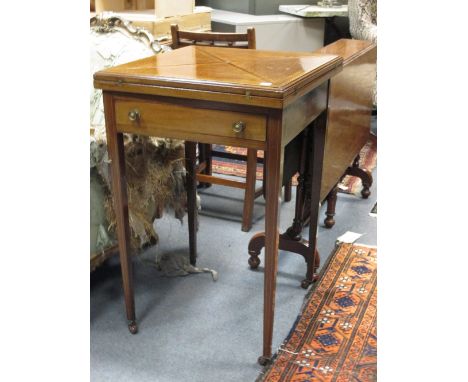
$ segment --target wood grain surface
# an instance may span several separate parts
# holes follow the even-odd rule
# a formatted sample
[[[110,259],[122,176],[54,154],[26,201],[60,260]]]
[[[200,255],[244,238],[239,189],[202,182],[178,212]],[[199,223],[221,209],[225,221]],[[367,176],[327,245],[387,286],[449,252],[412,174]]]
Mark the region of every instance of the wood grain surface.
[[[228,111],[201,109],[173,103],[141,100],[135,97],[135,99],[116,100],[116,115],[117,131],[122,132],[158,136],[163,136],[168,138],[185,139],[206,143],[213,139],[217,142],[223,141],[223,137],[230,138],[226,141],[231,143],[235,141],[239,143],[249,140],[264,142],[266,135],[266,116]],[[138,121],[131,121],[128,116],[131,110],[138,110],[141,116]],[[244,122],[246,127],[242,132],[236,133],[233,129],[233,125],[240,121]]]
[[[338,54],[343,56],[344,61],[343,70],[331,79],[329,93],[327,130],[322,179],[321,200],[325,199],[328,194],[339,181],[367,141],[370,133],[372,102],[372,97],[376,76],[376,59],[377,49],[375,44],[369,41],[352,40],[342,39],[319,50],[319,52]]]
[[[106,90],[219,101],[278,108],[282,108],[319,85],[341,70],[342,60],[340,56],[311,53],[264,51],[246,49],[238,50],[233,55],[230,48],[196,46],[189,46],[115,67],[94,74],[94,87]]]

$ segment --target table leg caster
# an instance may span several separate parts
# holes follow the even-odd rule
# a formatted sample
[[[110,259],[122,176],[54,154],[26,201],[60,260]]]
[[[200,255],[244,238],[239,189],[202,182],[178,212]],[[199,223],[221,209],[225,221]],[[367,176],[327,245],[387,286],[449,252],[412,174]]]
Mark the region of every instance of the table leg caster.
[[[262,366],[266,366],[267,365],[271,362],[271,358],[269,357],[264,356],[260,356],[258,359],[258,363]]]
[[[131,334],[136,334],[138,332],[138,328],[136,322],[134,321],[130,321],[128,324],[128,328]]]

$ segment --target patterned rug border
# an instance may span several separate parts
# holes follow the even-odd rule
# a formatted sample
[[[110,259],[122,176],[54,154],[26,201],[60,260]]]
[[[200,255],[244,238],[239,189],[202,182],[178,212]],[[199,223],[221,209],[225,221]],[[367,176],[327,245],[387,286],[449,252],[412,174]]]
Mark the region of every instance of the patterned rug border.
[[[310,287],[309,291],[305,294],[304,299],[299,312],[289,332],[281,344],[287,343],[291,338],[293,334],[297,324],[301,317],[304,312],[304,310],[307,306],[311,296],[322,283],[323,281],[323,277],[327,270],[329,265],[333,261],[334,257],[340,249],[342,245],[351,244],[351,246],[358,246],[371,249],[377,249],[377,245],[373,245],[358,243],[354,243],[336,242],[334,249],[330,253],[326,261],[323,265],[319,273],[319,280]],[[256,382],[264,382],[279,355],[280,346],[272,357],[271,361],[268,366],[264,367],[255,381]]]

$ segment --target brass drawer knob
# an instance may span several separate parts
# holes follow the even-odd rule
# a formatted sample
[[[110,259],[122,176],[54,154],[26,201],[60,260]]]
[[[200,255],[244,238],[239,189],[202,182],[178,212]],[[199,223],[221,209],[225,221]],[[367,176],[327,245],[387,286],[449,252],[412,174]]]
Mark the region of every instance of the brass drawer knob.
[[[233,124],[233,131],[236,133],[240,133],[245,130],[246,126],[246,123],[242,121],[238,121]]]
[[[131,109],[128,114],[129,120],[133,122],[138,121],[140,120],[141,114],[140,116],[140,111],[137,109]]]

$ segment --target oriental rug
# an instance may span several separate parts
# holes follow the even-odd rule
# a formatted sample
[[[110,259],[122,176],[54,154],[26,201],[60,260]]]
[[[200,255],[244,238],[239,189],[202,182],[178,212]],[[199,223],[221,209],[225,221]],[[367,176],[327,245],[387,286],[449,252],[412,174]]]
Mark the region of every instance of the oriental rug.
[[[212,166],[212,171],[215,173],[236,176],[245,178],[246,174],[246,162],[241,160],[221,158],[213,157]],[[377,160],[377,140],[375,136],[371,135],[370,139],[360,152],[360,167],[371,171],[375,168]],[[351,194],[359,194],[362,188],[362,183],[360,179],[355,177],[346,176],[341,183],[340,192]],[[247,149],[243,148],[228,146],[213,145],[213,150],[245,155],[247,154]],[[257,180],[263,180],[263,164],[257,164]],[[258,156],[263,158],[263,151],[258,151]],[[297,185],[296,177],[294,177],[293,184]]]
[[[376,330],[377,308],[377,265],[376,261],[377,249],[361,245],[341,244],[330,257],[314,289],[310,292],[302,309],[290,333],[279,349],[271,365],[257,381],[266,382],[313,382],[317,381],[356,382],[368,382],[377,380],[377,335]]]
[[[223,158],[213,157],[212,164],[212,172],[220,174],[229,175],[241,177],[246,177],[246,162],[242,160]],[[229,153],[247,155],[247,149],[245,148],[218,145],[214,144],[213,146],[213,150]],[[263,164],[257,164],[257,180],[263,180]],[[257,157],[263,158],[264,152],[261,150],[257,151]]]

